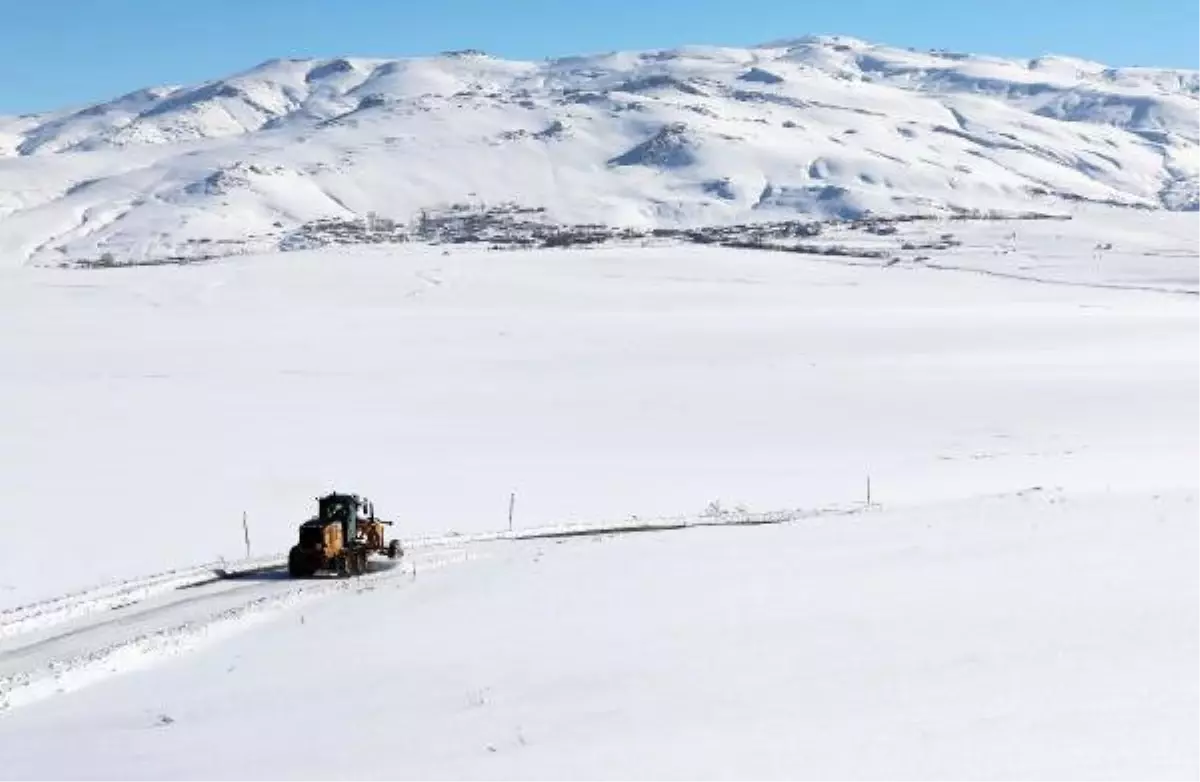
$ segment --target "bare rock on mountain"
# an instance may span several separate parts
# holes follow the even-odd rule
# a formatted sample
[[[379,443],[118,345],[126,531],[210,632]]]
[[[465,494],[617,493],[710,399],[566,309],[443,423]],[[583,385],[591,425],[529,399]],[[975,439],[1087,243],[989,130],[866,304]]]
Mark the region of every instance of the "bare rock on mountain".
[[[751,82],[765,84],[779,84],[785,82],[784,78],[772,72],[762,68],[754,67],[737,77],[739,81]]]
[[[650,138],[608,161],[610,166],[643,166],[670,169],[676,169],[689,166],[696,162],[695,142],[689,137],[687,124],[681,123],[673,123],[662,128]]]

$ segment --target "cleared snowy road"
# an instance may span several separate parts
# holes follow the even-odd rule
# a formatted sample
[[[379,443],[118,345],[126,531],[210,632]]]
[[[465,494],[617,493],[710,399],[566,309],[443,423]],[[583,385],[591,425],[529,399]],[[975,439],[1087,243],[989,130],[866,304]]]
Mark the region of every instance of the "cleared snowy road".
[[[110,608],[98,608],[47,626],[0,637],[0,709],[11,708],[82,687],[99,680],[185,652],[215,638],[239,630],[272,613],[330,593],[361,588],[379,578],[397,576],[401,569],[388,563],[373,563],[374,573],[352,582],[330,579],[294,582],[279,570],[262,571],[233,580],[212,580],[193,586],[185,586]],[[426,568],[434,565],[437,560],[424,561]]]
[[[315,599],[342,593],[375,589],[380,583],[470,560],[486,554],[487,546],[503,541],[542,540],[647,532],[668,532],[691,528],[751,526],[786,523],[819,516],[841,516],[860,512],[866,508],[831,508],[754,514],[728,512],[703,517],[560,524],[530,530],[446,536],[429,536],[404,542],[408,554],[401,560],[372,559],[367,576],[348,580],[327,576],[301,580],[290,579],[279,556],[136,578],[0,613],[0,711],[73,690],[195,649],[212,640],[244,630],[256,622]]]

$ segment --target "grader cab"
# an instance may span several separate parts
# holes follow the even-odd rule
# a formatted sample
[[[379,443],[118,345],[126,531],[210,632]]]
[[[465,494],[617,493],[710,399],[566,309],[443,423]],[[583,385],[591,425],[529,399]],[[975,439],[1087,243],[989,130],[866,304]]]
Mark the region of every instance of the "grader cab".
[[[393,523],[376,518],[373,504],[368,499],[352,494],[335,493],[317,499],[318,509],[317,515],[300,525],[298,543],[289,551],[288,564],[289,575],[296,578],[311,577],[319,571],[331,571],[340,576],[359,575],[367,573],[369,557],[373,553],[382,553],[392,560],[401,557],[403,552],[400,542],[394,539],[385,543],[385,528]]]

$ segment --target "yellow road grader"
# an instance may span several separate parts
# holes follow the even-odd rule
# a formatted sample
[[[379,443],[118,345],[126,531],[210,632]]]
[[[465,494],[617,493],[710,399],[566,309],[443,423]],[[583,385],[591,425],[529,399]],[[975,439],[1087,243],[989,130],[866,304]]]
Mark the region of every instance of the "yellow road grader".
[[[335,493],[318,498],[318,514],[300,525],[298,543],[290,550],[288,558],[288,573],[293,578],[311,577],[319,571],[329,571],[341,576],[356,576],[367,572],[369,556],[373,553],[385,554],[389,559],[398,559],[404,554],[399,540],[393,539],[385,543],[385,528],[393,523],[376,518],[373,503],[359,495]]]

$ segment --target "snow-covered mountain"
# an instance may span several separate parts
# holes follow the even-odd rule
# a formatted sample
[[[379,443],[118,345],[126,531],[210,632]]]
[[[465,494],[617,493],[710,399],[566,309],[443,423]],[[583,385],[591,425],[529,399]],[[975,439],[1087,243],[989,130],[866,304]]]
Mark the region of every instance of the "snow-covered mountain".
[[[370,214],[406,223],[424,210],[457,204],[544,207],[547,219],[645,227],[769,219],[988,209],[1062,210],[1081,200],[1157,209],[1197,209],[1200,174],[1200,75],[1195,71],[1118,67],[1062,57],[1018,61],[940,51],[918,53],[840,37],[809,37],[747,49],[695,47],[514,63],[471,50],[418,59],[273,60],[238,75],[196,86],[150,88],[82,109],[0,119],[0,264],[59,263],[111,255],[117,262],[275,249],[302,225],[324,218],[358,219]]]

